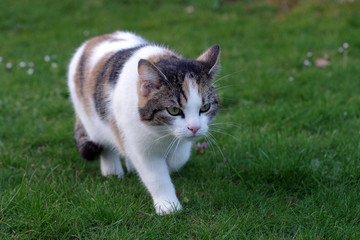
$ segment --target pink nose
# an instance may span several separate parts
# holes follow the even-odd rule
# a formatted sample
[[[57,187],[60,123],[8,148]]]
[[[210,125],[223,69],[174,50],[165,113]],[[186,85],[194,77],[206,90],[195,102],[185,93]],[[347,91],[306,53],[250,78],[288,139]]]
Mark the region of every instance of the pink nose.
[[[194,133],[192,134],[196,134],[196,133],[200,128],[200,126],[188,126],[188,129]]]

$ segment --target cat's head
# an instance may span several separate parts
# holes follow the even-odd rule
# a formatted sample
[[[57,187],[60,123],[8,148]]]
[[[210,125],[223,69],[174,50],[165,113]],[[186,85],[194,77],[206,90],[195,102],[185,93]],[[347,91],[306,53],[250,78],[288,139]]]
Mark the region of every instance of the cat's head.
[[[199,136],[205,135],[208,130],[208,125],[215,116],[218,109],[218,97],[213,84],[213,79],[218,71],[219,65],[220,47],[217,45],[210,48],[201,55],[195,60],[190,60],[179,57],[175,55],[161,56],[152,61],[141,59],[138,64],[139,82],[138,81],[139,111],[141,121],[148,125],[155,126],[163,126],[174,136],[182,139],[191,140]]]

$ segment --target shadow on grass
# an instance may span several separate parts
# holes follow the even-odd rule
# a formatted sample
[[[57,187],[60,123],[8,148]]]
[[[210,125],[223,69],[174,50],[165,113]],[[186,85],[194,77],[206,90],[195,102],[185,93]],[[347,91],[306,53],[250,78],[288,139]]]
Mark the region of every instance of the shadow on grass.
[[[275,192],[286,192],[287,194],[294,195],[303,196],[311,193],[319,189],[323,183],[323,179],[319,179],[319,176],[316,176],[315,173],[305,169],[297,169],[293,168],[287,169],[278,169],[248,168],[237,172],[235,177],[239,182],[239,180],[250,189],[258,189],[260,185],[263,187],[267,187],[267,192],[271,194]]]

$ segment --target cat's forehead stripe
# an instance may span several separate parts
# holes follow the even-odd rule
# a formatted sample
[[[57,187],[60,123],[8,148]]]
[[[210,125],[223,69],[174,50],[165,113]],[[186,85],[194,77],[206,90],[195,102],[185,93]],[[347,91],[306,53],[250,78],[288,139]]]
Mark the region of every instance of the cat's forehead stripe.
[[[189,79],[185,77],[182,87],[182,91],[184,96],[186,99],[186,101],[189,95],[189,86],[190,82],[189,84]]]
[[[198,78],[204,74],[201,64],[193,60],[183,59],[174,55],[167,58],[163,58],[158,61],[154,63],[160,70],[168,79],[171,83],[176,84],[180,87],[183,83],[185,77],[187,73],[192,73],[192,74],[195,78],[198,77]]]
[[[198,85],[197,85],[195,80],[193,79],[189,79],[188,82],[189,82],[188,87],[188,96],[187,107],[193,108],[192,110],[196,109],[201,107],[202,101],[201,94],[200,96]]]

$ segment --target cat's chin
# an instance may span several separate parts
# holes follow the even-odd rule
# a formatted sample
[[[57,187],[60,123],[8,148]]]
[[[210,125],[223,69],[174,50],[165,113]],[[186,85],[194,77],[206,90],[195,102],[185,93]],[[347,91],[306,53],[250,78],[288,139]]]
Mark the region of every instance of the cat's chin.
[[[194,136],[196,135],[192,136],[180,137],[181,140],[192,142],[196,140],[196,139],[200,137],[198,136]]]

